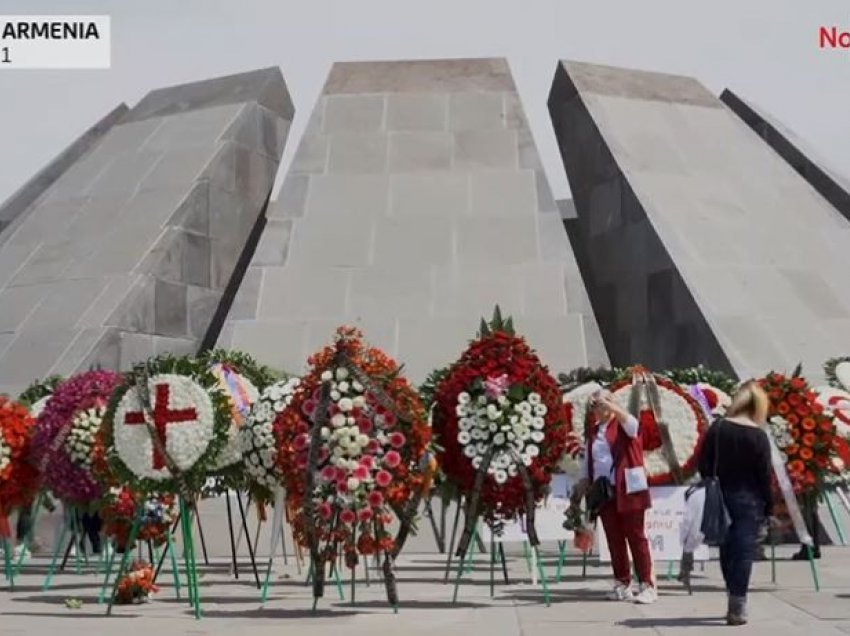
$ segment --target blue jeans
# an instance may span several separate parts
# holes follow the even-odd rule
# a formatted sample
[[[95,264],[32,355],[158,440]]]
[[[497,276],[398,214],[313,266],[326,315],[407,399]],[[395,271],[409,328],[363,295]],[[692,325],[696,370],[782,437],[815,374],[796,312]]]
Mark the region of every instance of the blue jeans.
[[[725,542],[720,547],[720,563],[729,596],[746,597],[751,576],[752,566],[755,554],[758,532],[764,520],[765,503],[760,496],[749,490],[724,492],[725,503],[732,521]]]

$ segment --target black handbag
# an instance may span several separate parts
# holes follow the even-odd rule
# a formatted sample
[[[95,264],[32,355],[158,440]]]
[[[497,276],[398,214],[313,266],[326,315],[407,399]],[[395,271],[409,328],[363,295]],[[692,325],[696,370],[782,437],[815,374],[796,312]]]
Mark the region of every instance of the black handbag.
[[[731,521],[724,499],[719,479],[717,475],[719,463],[719,430],[715,442],[713,469],[713,475],[703,478],[699,485],[705,490],[705,499],[702,522],[700,530],[704,537],[704,543],[709,546],[721,546],[725,541]]]
[[[603,506],[615,498],[615,493],[614,488],[610,480],[606,477],[602,477],[593,481],[586,496],[587,510],[591,521],[597,518]]]

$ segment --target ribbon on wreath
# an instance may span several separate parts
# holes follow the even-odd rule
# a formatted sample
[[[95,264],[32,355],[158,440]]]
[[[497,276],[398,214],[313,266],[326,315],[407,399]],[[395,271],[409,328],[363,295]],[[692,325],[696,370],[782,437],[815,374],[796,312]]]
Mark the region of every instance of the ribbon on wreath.
[[[217,363],[212,366],[212,373],[218,378],[219,382],[227,388],[228,394],[231,399],[233,410],[233,419],[237,427],[241,427],[249,413],[251,408],[252,402],[244,383],[237,372],[230,365],[223,363]]]
[[[684,484],[684,477],[681,465],[676,455],[670,431],[662,416],[659,391],[657,384],[653,376],[645,370],[639,369],[632,373],[632,387],[629,397],[628,409],[630,414],[636,418],[639,418],[642,394],[644,394],[649,407],[652,413],[662,441],[662,451],[670,469],[671,474],[676,484]]]
[[[11,538],[12,534],[10,525],[8,517],[6,514],[0,514],[0,538],[5,539]]]

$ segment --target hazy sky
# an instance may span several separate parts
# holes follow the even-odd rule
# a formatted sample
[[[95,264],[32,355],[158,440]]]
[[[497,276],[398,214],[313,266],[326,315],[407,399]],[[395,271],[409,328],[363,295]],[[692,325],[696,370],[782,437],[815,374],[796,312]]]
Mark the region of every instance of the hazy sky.
[[[394,59],[507,56],[555,194],[560,197],[569,193],[545,104],[558,58],[563,58],[693,75],[716,93],[728,86],[762,106],[806,139],[841,172],[850,175],[850,52],[818,50],[817,32],[820,25],[836,25],[850,31],[850,4],[845,0],[713,0],[697,2],[678,0],[287,0],[145,0],[81,1],[0,0],[0,14],[110,14],[112,18],[112,69],[95,71],[0,71],[0,201],[5,198],[91,124],[121,101],[134,105],[149,89],[272,65],[281,67],[297,110],[281,171],[285,170],[330,67],[337,60]]]

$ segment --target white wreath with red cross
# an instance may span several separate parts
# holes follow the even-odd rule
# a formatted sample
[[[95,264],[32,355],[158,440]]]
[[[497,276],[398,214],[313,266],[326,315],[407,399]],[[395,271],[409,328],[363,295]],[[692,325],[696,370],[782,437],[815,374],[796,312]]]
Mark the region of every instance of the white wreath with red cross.
[[[173,477],[167,465],[167,461],[154,444],[147,422],[155,431],[167,454],[181,472],[189,470],[203,457],[215,436],[215,421],[213,403],[206,389],[188,376],[172,374],[160,374],[149,377],[148,384],[151,412],[144,414],[138,392],[133,388],[126,392],[117,407],[114,419],[114,443],[117,454],[131,472],[139,477],[157,480],[165,480]]]

